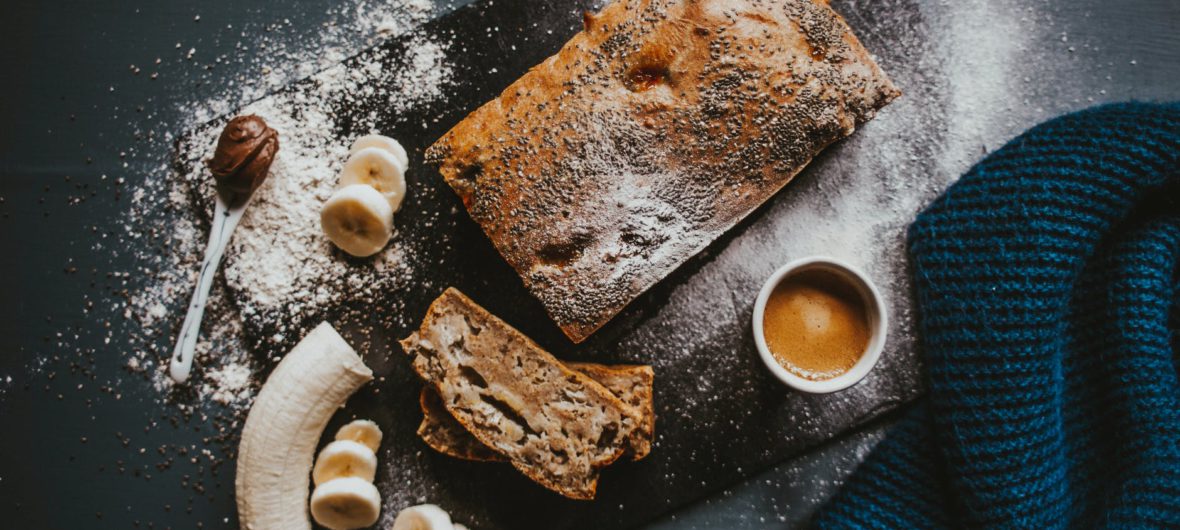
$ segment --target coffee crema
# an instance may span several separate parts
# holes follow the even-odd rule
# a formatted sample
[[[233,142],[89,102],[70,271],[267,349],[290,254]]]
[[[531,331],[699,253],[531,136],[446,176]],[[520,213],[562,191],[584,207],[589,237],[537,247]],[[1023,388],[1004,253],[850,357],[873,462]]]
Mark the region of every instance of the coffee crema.
[[[783,279],[774,289],[767,300],[763,317],[763,332],[768,348],[779,364],[793,374],[808,380],[820,381],[834,378],[850,370],[864,354],[870,338],[870,327],[865,300],[846,280],[834,273],[824,270],[814,269],[797,272]]]

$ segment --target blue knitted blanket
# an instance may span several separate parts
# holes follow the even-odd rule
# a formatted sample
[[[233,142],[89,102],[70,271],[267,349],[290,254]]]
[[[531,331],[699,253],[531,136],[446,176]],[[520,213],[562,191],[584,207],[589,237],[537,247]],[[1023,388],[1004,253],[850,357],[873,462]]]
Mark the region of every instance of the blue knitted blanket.
[[[1035,127],[981,161],[916,218],[908,234],[919,316],[920,341],[929,393],[893,430],[814,520],[819,528],[888,528],[1013,527],[1021,528],[1180,527],[1180,334],[1180,264],[1180,104],[1114,104],[1067,115]]]

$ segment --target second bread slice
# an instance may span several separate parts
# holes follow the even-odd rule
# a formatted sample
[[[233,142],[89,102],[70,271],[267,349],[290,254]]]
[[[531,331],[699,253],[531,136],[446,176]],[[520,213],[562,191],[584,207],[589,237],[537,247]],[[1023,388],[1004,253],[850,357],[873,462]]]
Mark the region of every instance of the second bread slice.
[[[634,460],[642,459],[649,453],[654,435],[653,372],[650,366],[638,365],[621,365],[611,366],[594,363],[566,363],[567,367],[587,375],[604,386],[622,401],[636,408],[641,414],[641,424],[632,434],[627,452]],[[483,445],[469,433],[447,411],[436,391],[427,384],[420,393],[420,405],[424,416],[417,433],[426,444],[440,453],[457,458],[476,461],[505,461],[505,457]]]
[[[545,487],[574,499],[592,499],[595,495],[599,469],[617,460],[628,445],[632,433],[641,423],[640,413],[589,377],[569,369],[521,333],[494,316],[451,287],[432,303],[419,330],[400,343],[411,357],[414,370],[437,390],[447,411],[482,444],[507,458],[514,467]]]

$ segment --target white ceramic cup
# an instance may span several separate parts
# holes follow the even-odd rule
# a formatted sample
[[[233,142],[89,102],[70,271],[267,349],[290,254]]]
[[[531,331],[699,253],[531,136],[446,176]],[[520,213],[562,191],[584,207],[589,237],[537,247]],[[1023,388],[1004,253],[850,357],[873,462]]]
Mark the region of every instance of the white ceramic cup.
[[[769,370],[786,385],[801,391],[811,393],[830,393],[848,388],[863,379],[876,364],[885,346],[888,323],[887,311],[878,289],[862,271],[843,261],[825,256],[812,256],[790,262],[776,270],[766,281],[759,293],[753,311],[753,332],[757,349],[762,360]],[[763,319],[767,301],[774,289],[785,279],[795,274],[812,270],[820,270],[831,273],[844,281],[859,294],[865,307],[869,325],[870,337],[865,349],[857,363],[844,373],[833,378],[819,381],[806,379],[790,372],[778,362],[767,346],[764,332]]]

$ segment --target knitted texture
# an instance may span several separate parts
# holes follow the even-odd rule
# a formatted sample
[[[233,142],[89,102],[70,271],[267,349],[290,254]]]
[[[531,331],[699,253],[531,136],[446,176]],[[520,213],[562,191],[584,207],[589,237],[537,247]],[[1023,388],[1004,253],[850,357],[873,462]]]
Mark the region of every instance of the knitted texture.
[[[981,161],[916,218],[908,233],[928,394],[890,433],[814,520],[818,527],[897,528],[990,527],[1045,528],[1112,527],[1180,527],[1180,381],[1177,376],[1180,222],[1180,104],[1114,104],[1067,115],[1035,127]]]

